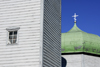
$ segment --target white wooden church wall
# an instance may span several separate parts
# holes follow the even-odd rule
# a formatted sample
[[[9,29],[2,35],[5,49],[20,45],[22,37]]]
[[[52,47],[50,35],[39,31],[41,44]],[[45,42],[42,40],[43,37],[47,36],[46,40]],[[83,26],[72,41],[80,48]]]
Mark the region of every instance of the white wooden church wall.
[[[96,56],[87,55],[83,55],[83,64],[84,66],[82,67],[100,67],[100,57]]]
[[[83,66],[82,59],[83,61],[82,56],[82,54],[78,54],[74,55],[63,55],[61,56],[67,60],[67,64],[66,67],[83,67],[82,64]]]
[[[96,56],[87,55],[81,54],[75,54],[77,55],[73,54],[75,55],[62,55],[62,57],[64,57],[67,61],[67,66],[65,67],[99,67],[100,65],[100,58]]]
[[[40,24],[41,26],[40,21],[41,21],[40,17],[41,13],[40,14],[41,6],[41,1],[43,0],[0,0],[0,67],[39,67],[40,63],[40,31],[41,33],[40,27],[41,29]],[[18,32],[18,44],[16,45],[7,45],[7,37],[8,37],[6,28],[13,27],[13,26],[17,27],[21,27],[20,28]]]

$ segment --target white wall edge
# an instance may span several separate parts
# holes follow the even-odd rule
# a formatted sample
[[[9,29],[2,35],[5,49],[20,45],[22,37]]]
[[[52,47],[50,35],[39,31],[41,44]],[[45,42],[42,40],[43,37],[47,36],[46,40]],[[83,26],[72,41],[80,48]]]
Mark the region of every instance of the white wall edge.
[[[40,37],[41,37],[40,40],[40,67],[43,67],[43,27],[44,15],[44,0],[41,0],[41,7],[40,12],[41,10],[40,14],[41,12],[40,21],[40,26],[41,24],[40,29],[40,34],[41,32]]]

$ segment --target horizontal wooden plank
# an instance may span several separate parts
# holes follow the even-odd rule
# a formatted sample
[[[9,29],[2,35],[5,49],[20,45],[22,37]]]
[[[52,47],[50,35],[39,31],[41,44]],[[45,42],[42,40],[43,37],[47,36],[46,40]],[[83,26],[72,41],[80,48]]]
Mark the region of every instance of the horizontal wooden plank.
[[[0,11],[0,15],[1,14],[3,15],[1,16],[0,17],[8,17],[9,16],[18,17],[18,15],[21,16],[29,16],[29,15],[33,16],[31,15],[36,16],[40,15],[40,10],[33,10],[35,11],[31,10],[30,11],[28,10],[26,11],[20,11],[8,12],[4,12]],[[20,12],[20,13],[19,14],[19,12]],[[11,13],[13,14],[10,14]]]
[[[6,18],[0,18],[0,20],[5,20],[3,19],[10,20],[20,20],[18,21],[22,20],[25,21],[26,20],[30,20],[34,19],[35,20],[34,16],[30,16],[28,17],[23,17],[15,18],[17,17],[13,18],[8,17]],[[37,18],[35,18],[39,20],[41,18],[39,17]]]
[[[22,8],[27,9],[29,7],[30,8],[35,8],[40,7],[40,2],[36,3],[29,3],[25,4],[13,5],[14,6],[8,5],[9,6],[5,5],[0,4],[2,5],[0,5],[0,9],[12,8],[16,9],[17,8]],[[26,5],[27,7],[25,7]]]
[[[21,14],[23,15],[15,13],[13,14],[8,15],[6,14],[1,16],[0,19],[0,20],[7,19],[7,20],[10,19],[29,19],[29,21],[31,17],[32,19],[38,17],[40,18],[40,12],[36,13],[32,13],[28,14],[27,15],[27,16],[23,14],[27,14],[26,13]],[[35,14],[35,15],[34,16],[34,14]],[[16,15],[16,16],[15,17],[15,15]],[[8,16],[9,16],[9,17],[8,18]]]
[[[24,47],[35,46],[33,47],[37,46],[40,46],[40,41],[35,41],[31,42],[33,41],[28,42],[22,41],[15,45],[7,45],[5,41],[4,41],[1,43],[0,44],[2,47],[0,48],[6,48],[4,49],[11,48],[9,49],[16,48]],[[1,41],[0,40],[0,42],[1,42]],[[24,42],[25,42],[25,43],[24,44]]]
[[[11,5],[21,7],[21,6],[30,5],[35,5],[40,4],[40,1],[36,0],[38,1],[33,1],[25,2],[27,1],[22,2],[24,1],[16,2],[17,1],[13,2],[10,3],[10,1],[6,3],[7,2],[1,1],[0,3],[1,5],[0,6],[13,6]]]
[[[28,59],[39,59],[40,58],[40,55],[36,55],[35,56],[34,55],[32,56],[32,55],[26,55],[25,56],[21,54],[21,55],[17,55],[16,53],[14,56],[11,55],[10,57],[8,54],[7,57],[2,55],[2,57],[0,57],[0,61],[10,61],[11,59],[13,62],[14,60],[26,60],[26,59],[28,60]],[[29,57],[29,56],[31,56]],[[6,58],[4,59],[4,58]],[[17,55],[17,56],[16,55]],[[21,56],[22,55],[22,56]]]
[[[8,46],[10,47],[4,46],[6,47],[0,47],[0,51],[5,51],[6,48],[6,51],[10,51],[8,52],[12,51],[16,51],[27,50],[35,50],[35,49],[39,50],[40,49],[40,45],[32,45],[28,46],[22,45],[24,46],[20,45],[22,46],[14,46],[12,47]],[[28,51],[26,51],[26,52],[27,52]]]
[[[35,25],[40,24],[40,21],[38,22],[32,20],[30,21],[29,20],[22,22],[23,21],[18,21],[10,22],[6,22],[0,23],[0,25],[11,24],[9,23],[16,24],[20,24],[18,23],[24,24],[31,24]],[[0,29],[2,29],[1,27]],[[31,23],[29,23],[29,22],[30,22]],[[4,30],[4,27],[3,28]]]
[[[32,52],[27,53],[29,52],[23,53],[18,52],[20,53],[12,53],[8,52],[7,54],[5,53],[0,53],[1,56],[0,57],[1,58],[5,60],[7,59],[5,58],[11,59],[9,58],[13,59],[16,58],[29,57],[33,57],[35,59],[39,57],[40,57],[40,53],[38,52],[34,52],[30,51]]]
[[[33,24],[28,24],[30,25],[26,24],[23,24],[23,26],[20,24],[13,24],[9,25],[1,25],[1,27],[5,27],[5,31],[6,29],[7,28],[16,26],[22,28],[23,28],[27,27],[25,28],[32,27],[35,29],[36,28],[40,28],[40,24],[35,25]],[[7,27],[8,26],[10,27]]]
[[[17,5],[25,3],[29,3],[32,2],[30,3],[34,2],[32,3],[36,2],[40,2],[40,0],[30,0],[32,1],[28,0],[24,0],[26,1],[20,0],[15,1],[17,0],[3,0],[5,1],[1,1],[0,4],[5,4],[6,6],[7,2],[9,4],[19,4]]]
[[[0,55],[0,58],[7,58],[10,59],[8,58],[20,57],[30,56],[35,57],[36,55],[36,57],[40,56],[40,53],[38,51],[37,53],[35,52],[31,53],[33,52],[28,52],[30,53],[26,52],[26,53],[17,54],[19,53],[15,54],[17,53],[13,54],[15,53],[4,54],[6,53],[0,53],[1,57]]]
[[[15,8],[11,9],[4,9],[0,10],[1,11],[15,11],[13,10],[22,11],[24,10],[25,11],[35,10],[39,10],[41,8],[36,8],[32,9],[32,6],[31,8],[23,9],[25,8],[21,9],[23,8],[17,8],[13,9]]]
[[[20,67],[24,67],[24,66],[28,67],[29,66],[34,67],[38,67],[39,65],[39,61],[35,62],[31,62],[21,63],[12,63],[8,64],[4,63],[0,65],[0,66],[7,67],[15,67],[13,66]]]
[[[28,20],[28,19],[14,20],[14,19],[13,20],[0,20],[0,22],[11,22],[12,23],[12,22],[17,22],[17,21],[20,21],[21,22],[22,21],[22,22],[30,22],[31,23],[31,22],[40,22],[40,20],[39,19],[34,19],[34,20],[32,19],[31,20]],[[9,23],[10,24],[10,23]],[[10,26],[11,26],[11,25]]]
[[[21,41],[20,40],[17,44],[13,45],[8,45],[5,40],[5,42],[1,42],[0,45],[3,46],[14,46],[27,45],[31,45],[31,44],[35,46],[36,45],[40,45],[41,42],[40,41],[36,41],[34,42],[33,40],[29,42]],[[33,42],[32,43],[32,41],[33,41]]]
[[[30,38],[26,36],[27,37],[22,36],[24,37],[20,37],[18,40],[21,42],[26,42],[24,41],[34,43],[36,42],[34,41],[38,42],[36,41],[40,41],[40,37],[36,38],[37,37],[32,37]],[[7,39],[7,37],[0,39],[0,43],[1,41],[2,43],[6,41]],[[33,41],[35,42],[30,42]]]
[[[6,61],[0,62],[0,66],[2,64],[12,64],[10,63],[16,64],[14,63],[18,64],[17,63],[19,64],[20,63],[25,63],[23,64],[28,63],[35,62],[39,62],[39,59],[31,59],[29,60],[22,60],[10,61]]]

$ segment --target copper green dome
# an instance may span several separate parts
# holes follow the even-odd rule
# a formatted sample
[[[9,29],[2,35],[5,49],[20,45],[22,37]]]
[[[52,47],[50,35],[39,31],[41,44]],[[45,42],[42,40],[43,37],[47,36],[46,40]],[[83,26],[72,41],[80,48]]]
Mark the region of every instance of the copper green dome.
[[[98,35],[94,35],[94,34],[87,33],[83,31],[77,27],[76,23],[74,23],[74,25],[71,30],[67,31],[69,32],[63,33],[61,35],[61,45],[63,46],[61,46],[63,50],[62,53],[67,53],[80,52],[84,52],[96,54],[100,54],[100,37]]]

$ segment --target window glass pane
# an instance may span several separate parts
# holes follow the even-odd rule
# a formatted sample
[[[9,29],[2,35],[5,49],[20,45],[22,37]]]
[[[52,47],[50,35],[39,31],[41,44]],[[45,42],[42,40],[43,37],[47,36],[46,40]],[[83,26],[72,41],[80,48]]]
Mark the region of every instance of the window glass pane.
[[[14,31],[14,35],[17,35],[17,31]]]
[[[13,43],[12,39],[9,40],[11,44]]]
[[[16,40],[13,40],[13,43],[16,43]]]
[[[14,35],[13,39],[17,39],[17,35]]]
[[[9,36],[9,39],[13,39],[13,37],[11,36]]]
[[[9,35],[12,35],[13,33],[14,32],[9,32]]]

